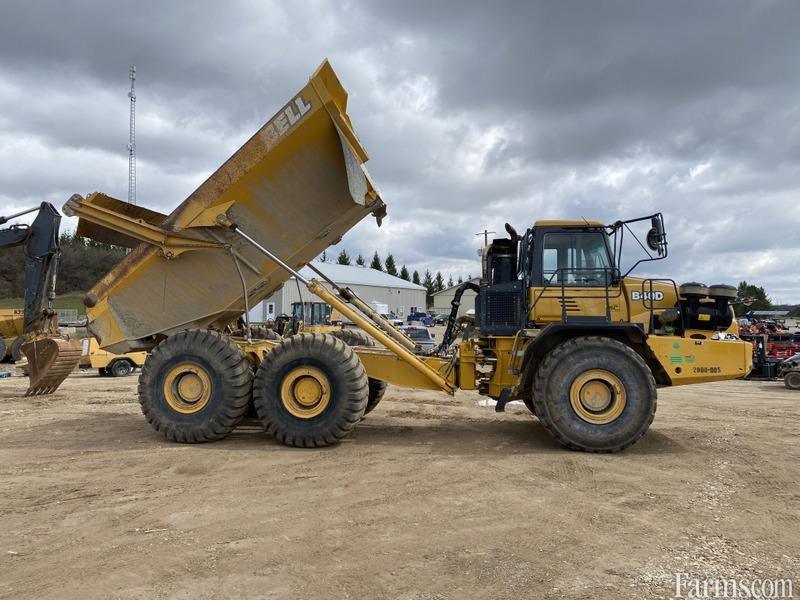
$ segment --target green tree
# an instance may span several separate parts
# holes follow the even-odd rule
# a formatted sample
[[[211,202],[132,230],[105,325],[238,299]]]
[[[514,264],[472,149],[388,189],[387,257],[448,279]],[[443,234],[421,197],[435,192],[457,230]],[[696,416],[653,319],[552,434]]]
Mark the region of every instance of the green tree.
[[[434,291],[437,292],[444,290],[444,282],[443,277],[440,271],[437,271],[434,282]]]
[[[376,250],[372,259],[370,266],[370,268],[375,269],[381,271],[383,271],[383,267],[380,258]]]
[[[426,270],[422,283],[422,284],[426,289],[426,303],[429,307],[434,302],[432,296],[435,291],[435,283],[431,274],[429,270]]]
[[[345,249],[342,249],[338,256],[337,261],[338,264],[343,265],[351,265],[351,260]]]
[[[460,285],[464,282],[462,276],[459,275],[457,281],[458,284]]]
[[[394,258],[391,253],[387,255],[385,262],[385,271],[389,274],[395,276],[398,274]]]
[[[453,287],[455,284],[451,274],[448,279],[447,286],[448,287]]]
[[[366,262],[363,256],[359,253],[356,259],[356,264],[360,266],[365,266],[366,264]]]
[[[742,302],[734,305],[734,309],[737,316],[742,315],[751,310],[768,310],[772,308],[772,304],[771,300],[767,295],[763,287],[749,284],[745,281],[740,281],[738,288],[738,295]]]
[[[416,285],[421,285],[421,281],[420,278],[418,271],[414,270],[416,271],[413,271],[412,279],[412,283]]]
[[[327,260],[327,256],[326,251],[322,251],[324,252],[320,255],[320,262],[321,262],[325,263]]]
[[[405,265],[404,264],[401,268],[399,276],[402,280],[403,279],[407,281],[410,281],[410,276],[408,271]]]

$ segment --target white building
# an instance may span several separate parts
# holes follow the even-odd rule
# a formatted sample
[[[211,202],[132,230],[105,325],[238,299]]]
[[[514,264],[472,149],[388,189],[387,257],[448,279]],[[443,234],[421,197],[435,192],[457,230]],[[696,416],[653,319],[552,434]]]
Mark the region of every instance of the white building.
[[[404,318],[411,312],[425,310],[425,288],[389,274],[366,267],[342,265],[331,263],[314,262],[313,265],[339,286],[351,288],[366,303],[376,302],[388,305],[388,309],[397,316]],[[298,287],[296,279],[292,276],[277,292],[251,309],[249,318],[253,322],[263,322],[274,319],[281,314],[291,314],[292,302],[321,302],[301,283]],[[310,268],[304,267],[299,271],[302,276],[309,279],[313,277],[322,280]],[[324,285],[330,289],[331,286],[323,281]]]
[[[451,302],[453,301],[458,285],[444,289],[432,295],[433,299],[432,311],[439,315],[449,315],[451,310]],[[463,316],[469,309],[475,309],[475,304],[476,292],[468,289],[462,295],[459,308],[458,316]],[[471,283],[480,284],[480,278],[472,278]]]

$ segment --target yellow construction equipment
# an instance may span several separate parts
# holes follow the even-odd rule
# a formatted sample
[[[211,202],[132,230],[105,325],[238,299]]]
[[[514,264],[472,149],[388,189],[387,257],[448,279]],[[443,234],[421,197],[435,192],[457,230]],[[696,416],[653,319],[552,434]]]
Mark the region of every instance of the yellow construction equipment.
[[[147,353],[142,351],[119,354],[109,352],[100,348],[95,338],[87,337],[82,340],[82,353],[79,365],[82,369],[92,368],[97,369],[100,375],[107,375],[115,377],[121,377],[129,375],[137,368],[142,368],[147,357]]]
[[[571,449],[600,452],[618,451],[637,441],[648,429],[656,412],[656,387],[744,377],[751,368],[751,347],[734,336],[730,303],[735,295],[728,286],[676,285],[671,280],[637,279],[619,270],[623,236],[637,221],[646,223],[648,256],[653,260],[667,256],[667,243],[661,214],[609,225],[590,221],[538,221],[520,235],[507,225],[508,237],[492,241],[484,251],[481,284],[465,283],[457,292],[442,344],[427,355],[353,293],[329,280],[303,277],[298,270],[344,234],[370,212],[380,220],[386,209],[364,167],[367,157],[346,114],[347,95],[326,61],[300,92],[169,216],[139,209],[97,193],[85,198],[72,196],[64,210],[81,218],[79,231],[113,243],[131,243],[133,251],[86,295],[89,328],[103,348],[116,352],[151,350],[139,379],[139,399],[146,419],[168,439],[180,442],[203,442],[222,438],[235,428],[252,403],[268,434],[291,446],[314,447],[338,442],[379,402],[386,384],[451,392],[459,389],[476,390],[497,400],[499,412],[511,400],[523,400],[554,438]],[[279,340],[254,340],[223,335],[224,326],[282,285],[292,275],[323,302],[362,329],[383,346],[349,346],[331,335],[302,333]],[[476,322],[457,339],[457,306],[465,289],[476,291]]]
[[[21,347],[24,342],[23,330],[24,326],[24,309],[0,309],[0,361],[5,360],[7,356],[13,361],[20,360],[22,356]]]
[[[59,231],[61,216],[51,204],[43,202],[39,206],[24,210],[12,215],[0,217],[0,225],[24,215],[36,212],[36,216],[31,224],[15,224],[0,230],[0,248],[24,247],[26,260],[25,269],[25,294],[21,328],[16,316],[11,319],[18,336],[12,346],[12,359],[17,360],[19,350],[27,357],[30,382],[26,395],[39,395],[53,393],[62,382],[77,366],[81,351],[80,346],[61,337],[58,331],[56,314],[52,307],[54,297],[59,253]]]

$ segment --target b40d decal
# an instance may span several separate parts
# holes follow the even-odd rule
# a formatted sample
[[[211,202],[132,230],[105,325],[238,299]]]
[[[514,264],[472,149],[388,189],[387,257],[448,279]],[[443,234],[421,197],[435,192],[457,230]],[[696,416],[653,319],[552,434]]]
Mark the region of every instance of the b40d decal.
[[[664,299],[664,294],[662,291],[644,292],[638,291],[634,291],[630,294],[633,300],[650,300],[659,301]]]

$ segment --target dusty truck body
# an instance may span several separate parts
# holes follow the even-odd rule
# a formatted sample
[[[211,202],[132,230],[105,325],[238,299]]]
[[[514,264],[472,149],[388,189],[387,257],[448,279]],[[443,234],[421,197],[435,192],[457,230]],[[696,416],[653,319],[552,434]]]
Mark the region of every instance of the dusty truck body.
[[[297,272],[370,212],[380,220],[386,209],[362,164],[368,159],[346,114],[346,94],[326,61],[289,103],[169,216],[137,208],[99,194],[69,199],[64,210],[81,218],[78,232],[104,241],[131,245],[133,252],[86,295],[88,326],[102,347],[116,352],[150,350],[139,381],[139,400],[148,422],[168,439],[180,442],[208,442],[228,435],[252,405],[268,434],[292,446],[318,447],[338,442],[381,400],[387,384],[452,392],[459,388],[494,397],[501,412],[509,400],[522,400],[553,437],[572,450],[615,452],[635,443],[648,430],[656,410],[656,387],[744,377],[752,366],[750,347],[733,336],[730,286],[682,285],[664,279],[636,279],[621,271],[622,235],[638,222],[653,223],[646,240],[655,260],[666,256],[667,246],[661,214],[609,225],[587,221],[538,221],[521,236],[508,225],[509,238],[493,240],[484,250],[481,284],[466,283],[457,290],[442,344],[426,353],[350,290]],[[226,336],[224,327],[285,282],[290,275],[339,313],[365,331],[382,346],[348,345],[332,335],[303,333],[279,340],[255,340]],[[461,295],[469,288],[477,293],[475,323],[462,323],[457,317]]]
[[[250,306],[269,296],[289,278],[289,274],[223,225],[233,222],[245,225],[249,233],[295,268],[305,265],[371,212],[380,218],[385,208],[362,165],[368,158],[353,130],[346,112],[347,95],[327,61],[289,102],[175,210],[168,216],[120,202],[101,194],[92,194],[82,203],[68,202],[64,212],[82,215],[78,234],[133,248],[130,254],[92,289],[87,297],[89,328],[104,348],[114,352],[151,349],[160,339],[188,328],[223,328],[244,312],[243,277]],[[133,231],[123,231],[130,225],[137,225]]]

